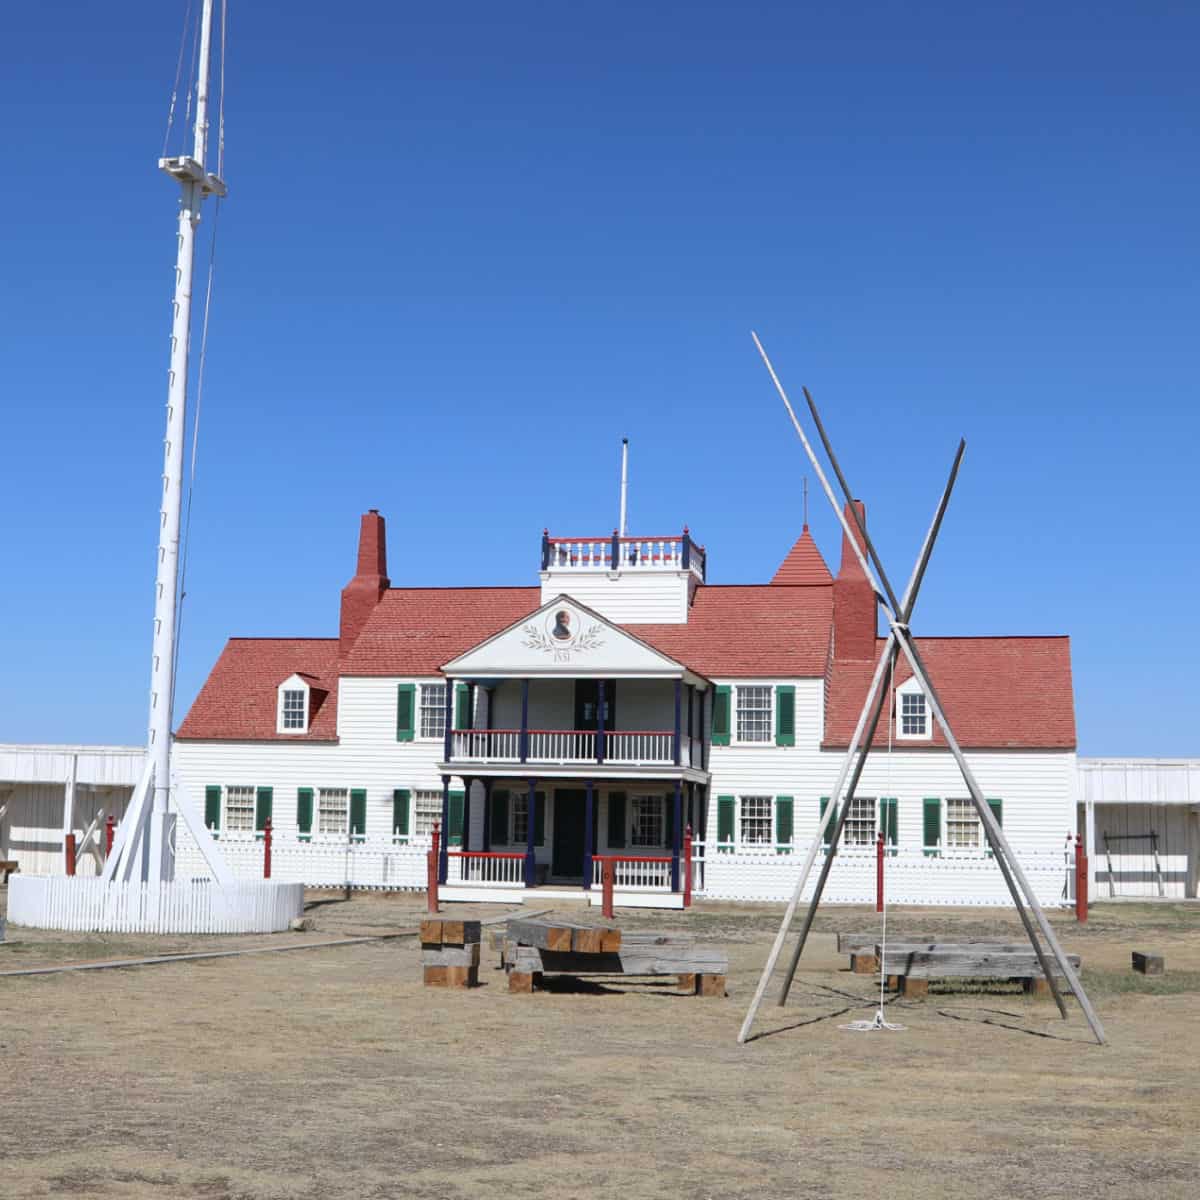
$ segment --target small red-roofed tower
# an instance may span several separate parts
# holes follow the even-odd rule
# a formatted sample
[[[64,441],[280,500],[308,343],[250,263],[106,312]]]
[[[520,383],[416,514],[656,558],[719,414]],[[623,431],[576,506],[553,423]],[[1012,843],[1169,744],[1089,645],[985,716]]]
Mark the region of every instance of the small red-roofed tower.
[[[771,581],[771,585],[801,586],[828,585],[832,582],[832,576],[811,535],[808,524],[804,523],[801,534],[777,570]]]
[[[345,656],[350,650],[374,608],[390,585],[387,575],[385,518],[373,508],[361,518],[356,574],[341,592],[340,627],[340,655]]]
[[[833,596],[834,602],[834,657],[835,661],[858,660],[873,660],[875,656],[877,631],[876,598],[872,587],[863,570],[849,538],[844,533],[840,566],[834,582]],[[865,504],[855,499],[854,504],[865,527]],[[849,503],[844,511],[852,529],[856,529]],[[861,546],[856,530],[856,541]]]

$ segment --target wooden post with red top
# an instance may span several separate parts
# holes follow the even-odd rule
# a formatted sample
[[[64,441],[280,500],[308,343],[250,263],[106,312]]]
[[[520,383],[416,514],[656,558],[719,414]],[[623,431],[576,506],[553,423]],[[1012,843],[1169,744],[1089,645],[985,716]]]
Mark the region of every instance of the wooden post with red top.
[[[111,854],[114,839],[115,825],[116,823],[113,815],[110,812],[106,819],[105,826],[105,859]]]
[[[1075,918],[1081,925],[1087,923],[1087,853],[1084,849],[1084,842],[1077,833],[1075,839]]]
[[[269,816],[264,820],[264,855],[263,878],[270,879],[272,866],[272,822]]]
[[[603,862],[602,877],[603,892],[602,903],[602,915],[610,919],[614,917],[614,896],[615,866],[612,858],[605,858]]]
[[[76,876],[76,838],[74,832],[65,834],[64,841],[65,860],[66,876]]]
[[[881,830],[877,835],[877,868],[876,872],[877,882],[876,911],[881,913],[884,909],[884,865],[885,847],[883,834]]]
[[[692,884],[693,880],[692,867],[692,852],[693,834],[690,822],[685,828],[683,848],[684,860],[684,875],[683,904],[684,908],[690,908],[692,900]]]
[[[434,914],[439,913],[439,855],[440,833],[439,823],[435,821],[433,826],[431,848],[428,854],[427,865],[427,912]]]

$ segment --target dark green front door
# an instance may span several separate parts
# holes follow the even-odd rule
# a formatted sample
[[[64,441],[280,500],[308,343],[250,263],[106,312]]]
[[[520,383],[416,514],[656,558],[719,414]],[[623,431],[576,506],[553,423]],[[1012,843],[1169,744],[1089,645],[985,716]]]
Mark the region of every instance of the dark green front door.
[[[585,790],[555,789],[552,875],[562,878],[582,879],[584,843]]]

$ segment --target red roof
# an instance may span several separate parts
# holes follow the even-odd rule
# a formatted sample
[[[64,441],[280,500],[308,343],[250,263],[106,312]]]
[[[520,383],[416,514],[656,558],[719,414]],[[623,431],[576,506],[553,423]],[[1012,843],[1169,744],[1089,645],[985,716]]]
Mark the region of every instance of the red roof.
[[[370,616],[342,666],[342,674],[358,676],[417,676],[438,674],[441,666],[540,607],[541,595],[539,587],[476,588],[395,588],[387,590]]]
[[[826,585],[832,583],[832,576],[811,535],[806,524],[801,534],[777,570],[771,581],[772,585]]]
[[[826,669],[832,614],[832,587],[781,587],[770,585],[708,585],[698,588],[686,624],[630,624],[621,626],[663,653],[708,678],[733,677],[822,677]]]
[[[919,638],[916,643],[958,743],[964,748],[1074,749],[1076,742],[1069,637],[1005,637]],[[827,748],[848,746],[876,665],[872,661],[835,662],[829,679],[824,743]],[[901,740],[892,743],[906,750],[926,746],[944,748],[946,743],[936,724],[930,741]],[[897,664],[895,679],[897,687],[913,675],[902,655]],[[887,747],[887,724],[881,720],[872,746]],[[877,641],[877,656],[885,642]]]
[[[179,730],[177,737],[194,739],[336,741],[337,675],[338,639],[232,638],[227,644]],[[277,686],[294,673],[303,675],[310,686],[310,726],[307,734],[277,734]]]

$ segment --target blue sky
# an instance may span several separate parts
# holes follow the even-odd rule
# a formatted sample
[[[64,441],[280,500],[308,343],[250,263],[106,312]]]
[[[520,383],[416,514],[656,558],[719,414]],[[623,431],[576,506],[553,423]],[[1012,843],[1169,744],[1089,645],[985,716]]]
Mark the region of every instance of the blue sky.
[[[691,530],[709,549],[714,582],[765,582],[799,530],[803,458],[748,336],[757,327],[790,388],[812,388],[894,577],[905,578],[960,434],[969,440],[962,478],[913,624],[918,633],[1071,633],[1081,753],[1200,755],[1193,687],[1200,661],[1190,615],[1200,582],[1196,551],[1198,107],[1195,5],[627,4],[248,4],[232,0],[227,64],[227,203],[222,207],[177,706],[180,719],[228,635],[332,635],[362,510],[386,513],[395,584],[534,583],[540,532],[603,533],[616,521],[619,438],[631,438],[631,532]],[[0,15],[0,101],[7,116],[0,289],[0,547],[5,585],[0,591],[0,741],[143,741],[175,220],[173,187],[156,171],[186,0],[105,5],[46,1]],[[838,531],[814,488],[813,533],[835,567]]]

